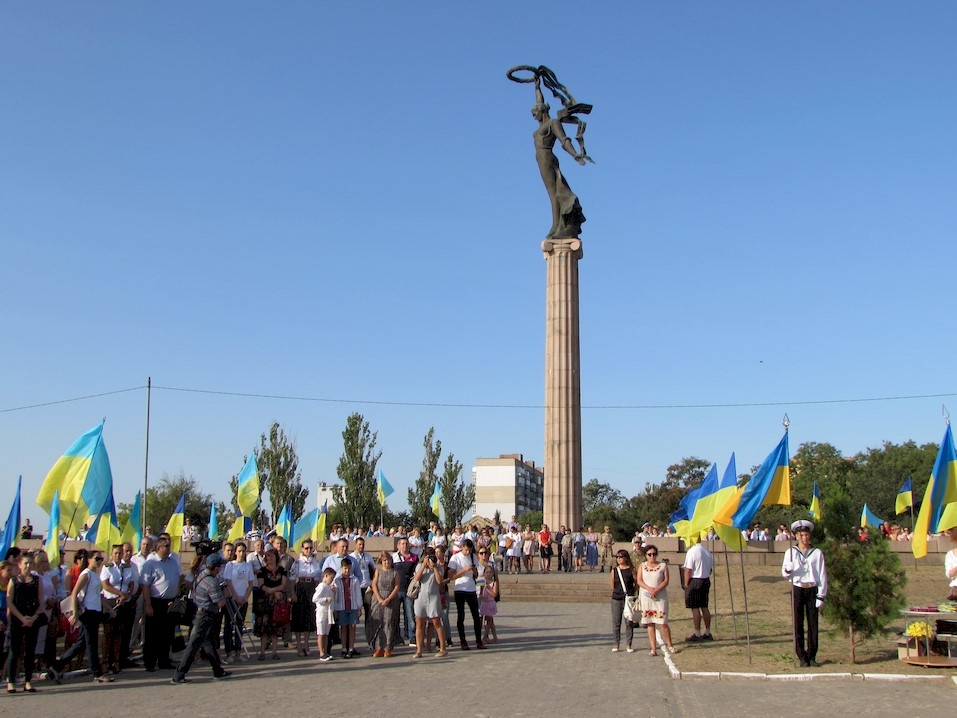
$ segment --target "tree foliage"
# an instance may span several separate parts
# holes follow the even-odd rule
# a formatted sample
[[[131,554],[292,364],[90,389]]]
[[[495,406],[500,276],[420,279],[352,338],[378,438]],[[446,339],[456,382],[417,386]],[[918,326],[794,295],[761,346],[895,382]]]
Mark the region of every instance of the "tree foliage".
[[[609,484],[601,482],[596,478],[592,478],[582,488],[582,507],[585,514],[600,507],[606,507],[616,511],[623,505],[625,498],[620,492]]]
[[[912,477],[915,502],[919,503],[925,491],[938,451],[938,445],[930,443],[918,446],[913,440],[898,444],[885,441],[880,448],[870,448],[857,454],[847,477],[846,490],[853,505],[861,506],[865,503],[880,517],[893,520],[897,492],[908,477]]]
[[[181,469],[178,473],[171,477],[165,471],[157,483],[147,489],[145,525],[149,526],[154,535],[163,531],[184,492],[186,496],[184,517],[188,517],[191,523],[197,526],[206,527],[208,523],[213,499],[212,495],[199,490],[197,480]],[[124,527],[132,509],[132,504],[122,504],[117,505],[117,517],[120,528]],[[224,526],[224,521],[231,521],[232,514],[222,502],[217,502],[217,513],[220,526]]]
[[[442,474],[439,480],[441,495],[440,501],[443,511],[446,524],[452,526],[461,522],[474,505],[475,501],[475,487],[471,480],[467,482],[461,479],[462,463],[456,460],[453,454],[449,453],[445,460]]]
[[[906,575],[897,556],[889,550],[888,542],[879,536],[863,542],[858,540],[855,529],[856,504],[842,491],[836,488],[830,497],[822,519],[826,540],[823,547],[828,573],[828,594],[823,607],[825,618],[848,632],[850,661],[855,662],[855,647],[868,638],[885,633],[906,603]]]
[[[343,441],[343,453],[340,457],[337,473],[342,485],[333,486],[332,491],[342,522],[350,526],[367,526],[371,523],[378,523],[379,517],[376,477],[376,466],[382,452],[375,452],[377,433],[370,431],[369,424],[360,413],[356,412],[347,417],[345,429],[342,433]]]
[[[641,523],[648,522],[663,527],[667,525],[671,514],[677,509],[680,500],[687,491],[702,482],[711,466],[711,462],[695,457],[686,457],[679,462],[668,467],[664,481],[659,484],[650,484],[645,487],[644,491],[625,504]]]
[[[302,485],[295,440],[288,438],[284,430],[275,420],[270,427],[268,434],[262,433],[257,459],[261,484],[269,493],[272,511],[271,522],[274,526],[284,506],[291,502],[293,511],[293,520],[297,520],[302,516],[309,490]]]
[[[423,440],[424,451],[423,464],[419,476],[416,480],[414,486],[408,489],[408,499],[409,509],[416,526],[427,526],[434,518],[429,502],[436,484],[439,479],[437,472],[441,454],[441,441],[434,439],[435,429],[431,426]]]

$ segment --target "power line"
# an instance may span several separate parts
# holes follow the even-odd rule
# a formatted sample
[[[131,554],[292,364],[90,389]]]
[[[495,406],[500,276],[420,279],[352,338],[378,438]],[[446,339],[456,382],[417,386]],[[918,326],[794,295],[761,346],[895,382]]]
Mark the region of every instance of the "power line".
[[[143,385],[122,389],[77,397],[75,397],[23,406],[0,409],[0,413],[5,413],[31,409],[44,407],[102,397],[134,391],[147,388]]]
[[[451,402],[426,402],[331,398],[229,391],[152,385],[154,390],[233,397],[336,404],[352,404],[433,408],[497,409],[543,410],[545,405],[459,403]],[[582,406],[583,410],[617,411],[624,410],[671,410],[772,407],[841,404],[951,398],[957,396],[957,392],[932,394],[888,396],[878,397],[733,403],[659,404],[593,405]],[[0,414],[90,399],[144,389],[143,385],[113,391],[23,406],[0,409]]]

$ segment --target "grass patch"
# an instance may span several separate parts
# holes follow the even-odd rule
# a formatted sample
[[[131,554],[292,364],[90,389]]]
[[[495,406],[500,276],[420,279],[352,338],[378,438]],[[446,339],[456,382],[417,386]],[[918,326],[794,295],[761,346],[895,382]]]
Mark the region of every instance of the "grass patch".
[[[850,664],[849,637],[822,619],[820,628],[818,660],[823,667],[814,669],[799,669],[793,650],[789,585],[780,576],[780,566],[745,566],[749,615],[746,619],[740,565],[731,564],[731,587],[729,595],[728,571],[724,565],[716,566],[712,579],[713,643],[685,643],[684,638],[694,633],[689,611],[684,609],[680,592],[672,592],[671,625],[675,643],[683,649],[674,659],[680,671],[717,671],[784,673],[809,671],[925,674],[955,673],[953,669],[930,669],[906,665],[897,658],[897,638],[906,626],[903,617],[891,624],[889,635],[868,640],[857,646],[857,664]],[[947,586],[942,567],[906,565],[908,605],[933,605],[946,599]],[[746,637],[746,626],[749,621],[751,638],[750,660]],[[730,612],[733,601],[734,615]]]

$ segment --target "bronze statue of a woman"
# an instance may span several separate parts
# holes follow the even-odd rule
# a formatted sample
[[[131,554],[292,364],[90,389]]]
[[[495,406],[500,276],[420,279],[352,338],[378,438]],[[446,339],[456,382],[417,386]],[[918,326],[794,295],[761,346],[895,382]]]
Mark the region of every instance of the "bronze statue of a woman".
[[[559,83],[553,72],[546,67],[516,66],[508,71],[507,76],[515,82],[535,82],[536,102],[531,111],[533,117],[540,123],[533,134],[537,163],[550,200],[552,216],[552,224],[546,238],[575,238],[579,236],[585,219],[578,197],[571,190],[560,169],[558,160],[553,151],[556,142],[581,165],[593,160],[585,153],[584,140],[585,123],[576,115],[590,113],[592,106],[576,103],[566,88]],[[543,82],[563,104],[557,118],[550,118],[550,106],[545,102],[541,87]],[[577,140],[580,149],[576,150],[573,142],[566,134],[562,124],[576,124],[578,128]],[[529,71],[534,74],[532,78],[516,78],[515,71]]]

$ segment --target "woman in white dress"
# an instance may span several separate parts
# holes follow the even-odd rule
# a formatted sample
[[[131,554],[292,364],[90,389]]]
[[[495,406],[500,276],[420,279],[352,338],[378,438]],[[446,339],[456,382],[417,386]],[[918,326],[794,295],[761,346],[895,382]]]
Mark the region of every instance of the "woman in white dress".
[[[668,619],[668,601],[667,588],[669,580],[668,564],[658,563],[658,548],[653,545],[648,545],[645,550],[645,562],[641,564],[637,573],[637,582],[639,589],[641,623],[648,628],[650,655],[656,656],[656,629],[660,631],[669,652],[676,653],[677,649],[673,646]]]

